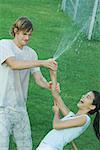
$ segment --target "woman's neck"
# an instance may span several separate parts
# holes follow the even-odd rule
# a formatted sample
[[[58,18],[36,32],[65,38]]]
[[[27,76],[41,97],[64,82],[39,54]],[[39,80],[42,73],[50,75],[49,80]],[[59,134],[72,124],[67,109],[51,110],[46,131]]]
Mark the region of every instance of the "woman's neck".
[[[79,109],[77,113],[75,114],[77,115],[88,114],[89,110]]]

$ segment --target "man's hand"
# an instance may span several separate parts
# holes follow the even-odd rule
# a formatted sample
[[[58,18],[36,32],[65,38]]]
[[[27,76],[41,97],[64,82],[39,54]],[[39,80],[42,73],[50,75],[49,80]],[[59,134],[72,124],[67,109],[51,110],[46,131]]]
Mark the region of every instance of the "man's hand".
[[[58,82],[56,85],[56,90],[59,94],[60,92],[60,84]],[[52,86],[53,84],[51,80],[49,83],[49,89],[52,90]]]
[[[43,62],[43,66],[50,69],[54,71],[56,71],[58,66],[56,61],[53,59],[47,59],[49,60],[44,60]]]

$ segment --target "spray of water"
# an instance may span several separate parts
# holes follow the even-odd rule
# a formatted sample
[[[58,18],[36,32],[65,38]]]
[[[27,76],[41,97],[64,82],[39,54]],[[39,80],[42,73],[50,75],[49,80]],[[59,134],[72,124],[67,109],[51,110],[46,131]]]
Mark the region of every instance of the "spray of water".
[[[53,56],[53,59],[56,60],[66,51],[68,51],[71,47],[76,41],[80,35],[83,31],[85,28],[86,30],[87,22],[78,32],[73,39],[74,40],[69,40],[69,43],[66,39],[66,37],[63,37],[60,42],[58,46],[57,50]]]

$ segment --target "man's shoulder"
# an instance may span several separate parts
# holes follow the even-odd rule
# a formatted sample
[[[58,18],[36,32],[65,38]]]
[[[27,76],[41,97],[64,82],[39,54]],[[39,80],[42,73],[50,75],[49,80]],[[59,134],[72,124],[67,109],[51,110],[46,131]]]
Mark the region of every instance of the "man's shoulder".
[[[9,39],[1,39],[0,42],[1,46],[3,43],[4,45],[7,44],[11,43],[11,40]]]

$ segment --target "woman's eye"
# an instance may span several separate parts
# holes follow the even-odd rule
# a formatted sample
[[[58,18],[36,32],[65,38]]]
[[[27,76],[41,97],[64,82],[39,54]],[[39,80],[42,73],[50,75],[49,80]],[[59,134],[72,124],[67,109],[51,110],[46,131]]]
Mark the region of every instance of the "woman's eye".
[[[89,94],[87,97],[88,98],[90,98]]]

